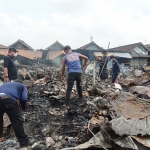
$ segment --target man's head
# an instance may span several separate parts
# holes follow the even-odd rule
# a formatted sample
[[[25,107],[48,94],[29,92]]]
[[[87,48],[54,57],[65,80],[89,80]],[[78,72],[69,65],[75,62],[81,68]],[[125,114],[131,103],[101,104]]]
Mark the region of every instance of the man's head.
[[[67,44],[64,48],[64,53],[66,54],[71,51],[71,47],[68,45]]]
[[[9,49],[8,54],[12,57],[16,57],[17,56],[17,52],[19,52],[15,49],[17,48],[12,48],[14,47],[10,48]]]
[[[108,52],[107,50],[103,50],[102,52],[103,56],[107,56]]]
[[[110,57],[111,60],[114,60],[115,58],[114,54],[113,56],[112,54]]]

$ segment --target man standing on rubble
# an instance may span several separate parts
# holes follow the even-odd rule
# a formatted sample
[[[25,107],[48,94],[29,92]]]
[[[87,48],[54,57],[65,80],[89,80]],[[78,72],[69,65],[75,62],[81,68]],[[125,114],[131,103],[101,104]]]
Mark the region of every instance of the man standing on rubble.
[[[21,82],[23,81],[16,80],[15,82],[10,82],[6,83],[1,86],[0,87],[0,136],[2,136],[3,132],[3,114],[6,112],[10,120],[16,136],[20,144],[20,147],[22,147],[30,145],[30,144],[29,140],[27,136],[24,132],[23,123],[24,121],[21,115],[21,112],[19,107],[18,100],[22,101],[22,102],[26,103],[27,99],[27,89]],[[20,83],[18,83],[19,81]]]
[[[62,76],[61,78],[63,81],[64,77],[65,69],[65,65],[67,65],[68,71],[67,87],[66,96],[66,104],[67,108],[70,102],[70,98],[74,81],[76,81],[77,85],[77,89],[80,101],[81,99],[82,101],[82,85],[81,80],[82,72],[82,68],[80,62],[80,58],[85,60],[84,61],[83,67],[86,66],[87,60],[88,62],[88,57],[85,56],[80,54],[81,53],[72,52],[71,47],[68,45],[64,47],[64,51],[66,55],[64,57],[62,60]]]
[[[99,61],[99,67],[100,67],[99,71],[99,75],[101,79],[101,80],[105,80],[108,79],[108,72],[107,67],[108,59],[107,55],[108,53],[105,49],[102,53],[103,56],[102,57]]]
[[[4,61],[4,82],[10,82],[17,79],[17,69],[15,64],[13,60],[13,58],[17,56],[17,52],[19,52],[14,48],[9,48],[8,54],[9,55],[5,56]]]
[[[114,55],[111,55],[110,58],[112,61],[112,83],[115,83],[119,73],[120,73],[120,69],[118,61],[116,60]]]

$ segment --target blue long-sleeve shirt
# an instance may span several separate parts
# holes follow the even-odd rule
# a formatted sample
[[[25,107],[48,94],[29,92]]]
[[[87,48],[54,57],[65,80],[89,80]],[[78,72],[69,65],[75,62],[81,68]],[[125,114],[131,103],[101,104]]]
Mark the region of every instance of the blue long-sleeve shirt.
[[[120,73],[120,69],[118,61],[116,59],[112,61],[112,73]]]
[[[8,96],[14,100],[27,101],[27,96],[28,98],[27,93],[27,89],[23,84],[16,82],[9,82],[7,83],[6,83],[1,86],[0,87],[0,93],[4,93]]]

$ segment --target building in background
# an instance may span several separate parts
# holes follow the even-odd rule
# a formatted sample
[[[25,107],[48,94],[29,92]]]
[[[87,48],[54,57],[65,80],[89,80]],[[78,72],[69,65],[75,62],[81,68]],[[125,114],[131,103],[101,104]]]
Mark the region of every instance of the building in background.
[[[150,55],[150,44],[146,44],[148,45],[144,45],[149,49],[149,51],[148,55]],[[148,65],[150,65],[150,57],[148,60]]]
[[[123,63],[127,65],[134,66],[147,65],[150,57],[149,53],[150,51],[147,47],[140,42],[139,43],[129,44],[130,45],[121,46],[109,49],[108,51],[114,53],[118,53],[120,56],[119,55],[120,59],[118,58],[119,63]],[[127,54],[130,54],[132,58],[126,58],[125,56],[129,55]]]
[[[97,44],[93,41],[75,50],[74,51],[78,52],[88,57],[89,59],[89,61],[95,61],[96,59],[95,55],[93,54],[96,52],[102,52],[104,49]]]
[[[54,66],[61,67],[62,58],[64,57],[64,49],[63,51],[64,45],[63,45],[59,42],[57,41],[55,42],[49,46],[45,49],[41,49],[36,51],[41,51],[42,53],[42,58],[45,62],[47,64],[51,66]]]
[[[7,49],[8,47],[0,44],[0,49]]]
[[[23,50],[27,50],[34,51],[34,49],[22,40],[18,39],[20,40],[18,40],[12,44],[10,45],[9,46],[9,47],[13,47],[17,49]]]

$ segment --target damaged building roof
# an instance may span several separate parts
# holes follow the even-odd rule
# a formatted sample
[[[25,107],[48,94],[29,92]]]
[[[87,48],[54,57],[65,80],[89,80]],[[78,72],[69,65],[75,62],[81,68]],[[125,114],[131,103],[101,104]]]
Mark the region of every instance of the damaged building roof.
[[[64,44],[63,46],[60,42],[57,41],[55,42],[45,49],[48,50],[53,50],[51,51],[62,50],[64,48]]]
[[[140,42],[132,44],[131,44],[117,47],[108,49],[108,51],[117,51],[128,52],[132,52],[130,51],[134,50],[134,48],[141,46],[142,46],[148,51],[150,50],[144,45]]]
[[[97,44],[93,41],[94,42],[91,42],[77,49],[77,50],[81,49],[79,50],[98,50],[103,51],[104,49]]]
[[[148,45],[144,45],[149,49],[150,52],[150,44],[146,44]]]
[[[25,50],[32,50],[33,52],[34,49],[22,40],[18,39],[20,40],[18,40],[9,46],[10,47],[14,47],[14,48],[22,50],[22,49]]]
[[[138,43],[137,43],[126,45],[113,48],[107,50],[110,52],[126,52],[130,53],[130,55],[134,58],[149,58],[150,56],[149,57],[148,52],[150,52],[150,51],[145,45],[140,42]]]

